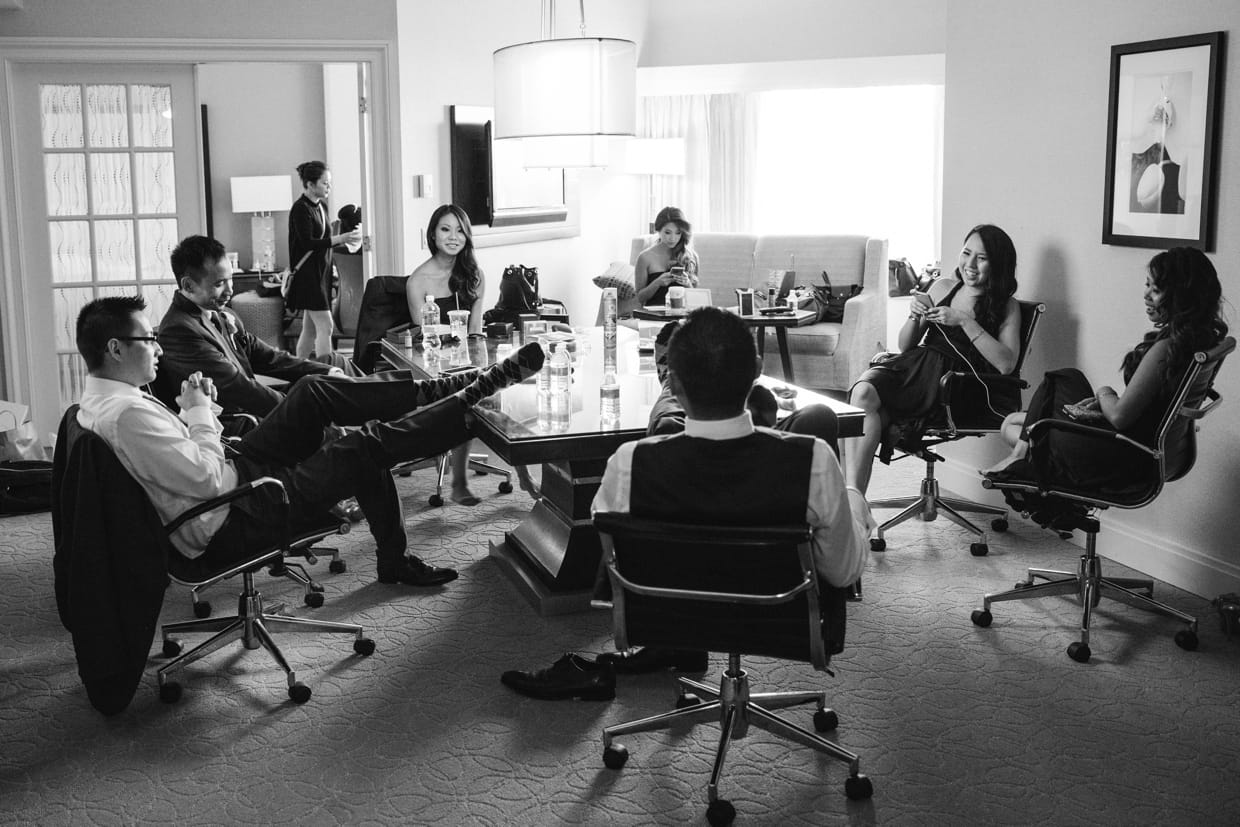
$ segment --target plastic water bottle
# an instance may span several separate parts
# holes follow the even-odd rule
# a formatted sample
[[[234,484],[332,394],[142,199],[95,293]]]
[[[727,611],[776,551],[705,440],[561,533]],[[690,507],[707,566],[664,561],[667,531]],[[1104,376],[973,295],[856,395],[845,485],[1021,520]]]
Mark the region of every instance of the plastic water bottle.
[[[438,375],[441,361],[439,334],[432,328],[428,330],[424,328],[423,337],[423,364],[425,372],[433,377]]]
[[[619,427],[620,419],[620,389],[615,373],[605,373],[600,389],[600,425],[602,429],[615,429]]]
[[[550,408],[551,430],[557,433],[564,433],[569,429],[571,408],[571,366],[567,348],[561,344],[554,349],[550,362],[549,374],[550,384]]]
[[[552,359],[545,355],[543,365],[537,375],[537,425],[540,433],[551,433],[551,365]]]
[[[602,297],[603,305],[603,330],[604,374],[617,372],[617,331],[618,297],[616,288],[604,288]]]

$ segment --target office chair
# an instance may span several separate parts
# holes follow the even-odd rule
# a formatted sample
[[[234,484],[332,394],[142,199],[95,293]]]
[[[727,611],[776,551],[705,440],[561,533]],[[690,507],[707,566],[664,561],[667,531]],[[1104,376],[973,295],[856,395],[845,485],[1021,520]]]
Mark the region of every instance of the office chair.
[[[1212,385],[1225,357],[1235,349],[1236,339],[1228,337],[1210,351],[1195,353],[1167,404],[1150,447],[1110,429],[1093,427],[1072,421],[1042,419],[1029,428],[1030,456],[1036,456],[1039,443],[1058,431],[1126,446],[1144,465],[1144,471],[1133,475],[1126,487],[1092,490],[1064,485],[1052,479],[1032,482],[983,480],[983,487],[1000,490],[1026,502],[1027,511],[1038,510],[1055,530],[1078,529],[1086,534],[1086,547],[1075,572],[1029,568],[1026,578],[1009,591],[985,595],[982,609],[971,612],[974,625],[988,628],[993,620],[991,603],[1031,599],[1052,595],[1076,594],[1083,608],[1080,640],[1070,644],[1066,654],[1081,664],[1090,660],[1090,624],[1092,612],[1103,596],[1183,622],[1188,627],[1177,632],[1174,639],[1181,648],[1190,651],[1197,649],[1197,619],[1154,599],[1152,579],[1104,577],[1097,553],[1097,536],[1101,528],[1096,513],[1111,507],[1136,510],[1156,500],[1166,483],[1187,475],[1196,460],[1196,422],[1218,407],[1222,400]]]
[[[919,495],[870,501],[871,508],[901,508],[901,512],[877,526],[877,536],[871,540],[871,551],[881,552],[886,550],[885,532],[916,515],[926,522],[933,522],[940,514],[976,536],[969,549],[973,556],[985,556],[989,551],[985,533],[960,512],[996,515],[990,526],[1000,533],[1008,528],[1007,509],[952,497],[942,497],[935,475],[935,463],[944,461],[944,457],[933,449],[937,446],[969,436],[984,436],[997,433],[1005,415],[1019,409],[1019,403],[1010,411],[997,412],[990,409],[997,389],[1015,389],[1017,394],[1029,385],[1019,375],[1045,304],[1018,300],[1020,311],[1020,350],[1016,365],[1011,374],[974,373],[967,371],[947,373],[940,381],[937,410],[917,444],[897,446],[908,456],[915,456],[927,464]],[[978,393],[978,379],[984,384],[987,393]]]
[[[407,276],[376,276],[367,281],[358,310],[354,348],[354,364],[363,373],[370,374],[379,369],[379,342],[388,335],[402,332],[414,326],[409,311],[406,293]],[[447,472],[450,456],[446,453],[440,455],[402,464],[392,470],[399,475],[407,475],[411,471],[433,462],[437,470],[436,492],[427,499],[430,506],[439,507],[444,504],[443,481]],[[492,474],[504,477],[497,489],[502,494],[512,493],[511,471],[488,463],[486,454],[471,453],[467,467],[478,475]]]
[[[209,571],[201,561],[188,559],[173,548],[169,535],[189,519],[252,494],[261,486],[281,484],[270,477],[253,481],[186,511],[165,527],[139,484],[124,468],[105,440],[78,424],[76,404],[62,418],[53,465],[53,510],[55,594],[62,623],[72,634],[79,671],[92,704],[104,714],[116,714],[129,704],[143,675],[169,578],[193,587],[241,574],[244,582],[236,616],[169,624],[164,627],[164,652],[170,656],[181,649],[171,635],[205,630],[217,633],[205,643],[165,665],[158,673],[161,699],[171,703],[180,697],[180,685],[168,680],[168,675],[238,637],[248,649],[265,646],[287,674],[289,698],[300,704],[310,697],[310,690],[295,675],[267,630],[353,633],[355,652],[367,656],[375,649],[360,625],[309,621],[264,611],[261,596],[253,584],[253,574],[261,568],[280,564],[294,538],[262,550],[224,570]],[[337,522],[328,516],[323,527],[329,530]]]
[[[638,645],[729,653],[718,689],[678,676],[676,710],[603,729],[604,763],[610,770],[624,767],[629,750],[614,740],[619,736],[718,717],[722,729],[708,788],[710,824],[730,824],[736,809],[717,792],[730,742],[745,736],[750,723],[845,762],[850,770],[844,789],[850,799],[868,799],[874,794],[871,779],[860,773],[858,756],[771,711],[803,703],[816,703],[813,724],[818,733],[836,728],[839,716],[826,705],[826,692],[751,692],[747,672],[741,667],[741,655],[776,657],[812,663],[816,670],[827,672],[831,653],[842,651],[846,590],[821,586],[814,572],[810,543],[813,531],[806,525],[747,527],[679,524],[638,518],[628,514],[600,513],[593,515],[603,546],[604,562],[611,587],[614,637],[618,650]]]

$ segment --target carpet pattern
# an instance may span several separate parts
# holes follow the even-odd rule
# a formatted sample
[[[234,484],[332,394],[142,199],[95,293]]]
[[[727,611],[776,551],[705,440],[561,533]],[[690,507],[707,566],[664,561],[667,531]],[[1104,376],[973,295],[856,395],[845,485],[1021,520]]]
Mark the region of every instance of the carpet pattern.
[[[348,636],[276,636],[313,697],[300,707],[287,699],[283,676],[265,654],[233,645],[187,668],[182,701],[170,706],[159,702],[153,673],[162,660],[157,639],[147,677],[128,711],[108,720],[91,710],[78,679],[69,637],[58,623],[52,589],[50,518],[46,514],[0,519],[0,824],[621,825],[705,823],[705,792],[718,731],[715,725],[627,736],[631,759],[619,773],[601,766],[602,726],[667,710],[673,701],[672,675],[622,676],[615,702],[542,702],[515,696],[497,681],[503,669],[544,666],[564,651],[601,652],[611,647],[605,612],[540,619],[487,556],[488,542],[518,522],[531,503],[525,493],[496,494],[494,477],[473,479],[481,506],[427,507],[434,480],[429,469],[400,480],[412,545],[428,562],[459,567],[461,579],[437,591],[378,585],[365,524],[339,541],[349,568],[343,575],[315,569],[328,591],[322,609],[306,609],[294,584],[260,575],[266,601],[285,600],[294,614],[364,623],[378,650],[369,659],[354,654]],[[889,535],[887,553],[871,555],[863,602],[850,608],[848,649],[835,659],[836,679],[801,664],[747,660],[755,690],[826,688],[842,723],[833,737],[858,754],[876,789],[869,802],[849,802],[843,794],[844,765],[755,730],[731,749],[720,792],[737,806],[737,824],[1235,824],[1240,810],[1235,775],[1240,763],[1240,639],[1226,639],[1206,600],[1162,585],[1157,596],[1201,618],[1199,652],[1185,653],[1171,641],[1178,624],[1107,602],[1095,613],[1092,662],[1078,665],[1064,655],[1080,617],[1074,600],[1054,597],[1031,603],[996,604],[992,628],[976,629],[968,619],[984,592],[1009,588],[1030,565],[1073,568],[1078,548],[1017,518],[1008,534],[992,535],[989,557],[970,558],[967,535],[946,522],[904,524]],[[918,468],[901,462],[875,471],[875,497],[916,491]],[[173,586],[164,602],[163,621],[191,618],[187,591]],[[232,611],[233,591],[227,585],[212,592],[217,614]],[[812,708],[787,713],[808,725]],[[710,683],[725,659],[712,654]]]

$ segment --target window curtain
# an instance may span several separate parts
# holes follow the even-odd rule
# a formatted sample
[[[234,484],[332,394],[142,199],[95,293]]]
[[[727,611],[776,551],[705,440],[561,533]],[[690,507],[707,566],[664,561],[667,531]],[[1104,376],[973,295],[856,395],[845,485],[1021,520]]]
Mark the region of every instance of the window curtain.
[[[749,232],[753,229],[758,111],[756,96],[747,94],[720,94],[643,97],[639,103],[640,136],[650,138],[680,137],[685,140],[686,168],[684,176],[650,175],[645,202],[638,207],[652,222],[658,210],[665,206],[677,206],[684,212],[696,232]]]

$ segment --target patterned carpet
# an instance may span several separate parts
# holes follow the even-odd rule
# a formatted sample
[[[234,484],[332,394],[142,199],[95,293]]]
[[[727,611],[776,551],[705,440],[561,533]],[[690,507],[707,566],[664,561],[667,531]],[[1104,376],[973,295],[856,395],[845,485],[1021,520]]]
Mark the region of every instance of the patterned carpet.
[[[5,824],[620,825],[705,823],[705,792],[716,735],[714,726],[629,736],[630,761],[619,773],[601,766],[601,726],[669,709],[673,696],[671,675],[623,677],[615,702],[543,702],[517,697],[498,683],[507,668],[544,665],[565,650],[602,651],[610,647],[605,613],[540,619],[487,557],[488,542],[518,521],[531,502],[524,493],[497,495],[493,478],[473,480],[484,502],[475,508],[425,506],[434,478],[420,471],[400,482],[412,541],[427,561],[458,566],[462,578],[439,592],[378,585],[365,526],[342,540],[349,572],[333,576],[319,563],[328,603],[318,610],[302,608],[294,585],[261,576],[267,600],[286,599],[297,614],[365,623],[379,647],[370,659],[354,655],[347,637],[281,637],[286,653],[315,695],[303,707],[288,702],[282,676],[263,653],[230,647],[189,668],[180,704],[162,705],[155,690],[156,645],[147,678],[127,712],[107,720],[90,709],[78,680],[71,645],[57,618],[52,593],[50,518],[46,515],[0,519],[0,822]],[[1010,587],[1028,565],[1073,566],[1077,548],[1016,518],[1010,534],[993,536],[989,558],[970,558],[965,535],[945,522],[907,524],[889,535],[889,552],[871,557],[863,603],[851,607],[848,650],[836,659],[834,680],[805,666],[756,659],[749,665],[756,689],[826,687],[841,718],[837,739],[858,754],[876,789],[871,802],[849,802],[843,794],[844,766],[756,731],[733,746],[720,790],[738,809],[737,824],[1235,824],[1240,816],[1240,714],[1237,710],[1240,640],[1226,640],[1206,600],[1164,586],[1158,596],[1202,618],[1200,652],[1182,652],[1171,640],[1177,625],[1108,602],[1097,614],[1091,663],[1075,664],[1064,653],[1080,614],[1068,597],[996,606],[994,626],[979,630],[968,619],[984,592]],[[902,463],[876,470],[875,497],[916,491],[918,468]],[[190,618],[187,592],[172,587],[165,602],[164,621]],[[232,598],[217,590],[216,611],[229,611]]]

